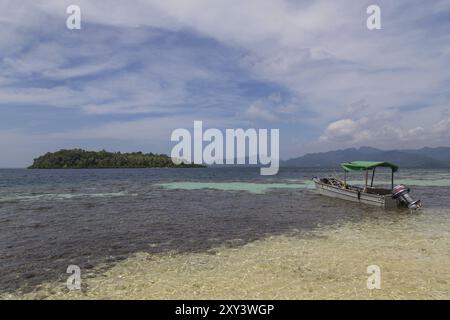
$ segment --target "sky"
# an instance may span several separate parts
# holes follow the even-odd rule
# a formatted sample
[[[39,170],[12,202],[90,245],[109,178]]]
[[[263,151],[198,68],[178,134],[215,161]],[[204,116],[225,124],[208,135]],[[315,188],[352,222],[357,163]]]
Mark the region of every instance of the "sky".
[[[419,148],[425,146],[450,146],[450,1],[389,0],[369,1],[239,0],[96,1],[80,0],[60,1],[0,0],[0,167],[25,167],[41,154],[65,148],[81,148],[91,150],[158,152],[169,154],[174,143],[170,141],[171,132],[178,128],[192,129],[194,120],[202,120],[205,128],[280,128],[280,156],[284,159],[310,153],[350,147],[369,146],[385,149]],[[67,6],[75,4],[81,8],[81,30],[70,30],[66,28]],[[381,30],[368,30],[366,8],[374,3],[381,8]]]

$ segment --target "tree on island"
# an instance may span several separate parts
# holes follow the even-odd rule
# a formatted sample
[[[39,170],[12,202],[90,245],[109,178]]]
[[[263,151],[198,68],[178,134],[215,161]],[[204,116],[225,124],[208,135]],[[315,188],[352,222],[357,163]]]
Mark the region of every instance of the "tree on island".
[[[190,163],[183,163],[178,165],[173,163],[170,157],[164,154],[145,153],[139,152],[126,153],[116,152],[112,153],[105,150],[98,151],[87,151],[80,149],[63,150],[52,153],[48,153],[35,159],[29,169],[57,169],[112,168],[148,168],[165,167],[176,168],[199,167],[205,167],[202,165],[198,165]]]

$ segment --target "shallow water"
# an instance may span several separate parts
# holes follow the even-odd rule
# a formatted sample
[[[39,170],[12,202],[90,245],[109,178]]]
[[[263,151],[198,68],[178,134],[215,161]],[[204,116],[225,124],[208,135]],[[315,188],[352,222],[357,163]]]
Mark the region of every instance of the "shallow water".
[[[176,182],[161,184],[156,185],[160,186],[166,189],[179,190],[193,190],[210,189],[228,191],[244,191],[257,194],[262,194],[266,193],[275,189],[298,189],[313,188],[314,184],[310,181],[307,183],[261,183],[229,182],[211,182],[207,183],[203,182]]]
[[[397,179],[399,183],[409,182],[413,197],[423,199],[425,209],[411,215],[404,212],[390,212],[317,195],[311,188],[311,177],[332,173],[326,170],[282,168],[278,177],[261,177],[257,168],[209,168],[203,169],[70,170],[0,170],[0,297],[5,298],[317,298],[377,298],[449,298],[450,203],[447,171],[400,171]],[[80,265],[82,272],[82,291],[69,293],[64,284],[68,276],[65,272],[69,264]],[[366,269],[369,264],[379,264],[383,275],[382,290],[367,290],[365,283],[367,279]],[[245,279],[247,286],[240,285]]]

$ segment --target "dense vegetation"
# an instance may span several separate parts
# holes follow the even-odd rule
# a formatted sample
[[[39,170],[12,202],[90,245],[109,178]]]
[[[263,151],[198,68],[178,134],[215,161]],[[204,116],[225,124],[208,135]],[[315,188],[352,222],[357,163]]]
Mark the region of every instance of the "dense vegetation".
[[[172,161],[170,157],[164,154],[155,154],[151,153],[145,154],[141,152],[125,153],[118,152],[114,153],[108,152],[104,150],[98,152],[92,151],[87,151],[80,149],[72,149],[70,150],[62,150],[52,153],[48,153],[35,159],[33,164],[28,168],[33,169],[70,169],[93,168],[141,168],[164,167],[203,167],[203,166],[192,164],[185,164],[175,165]]]

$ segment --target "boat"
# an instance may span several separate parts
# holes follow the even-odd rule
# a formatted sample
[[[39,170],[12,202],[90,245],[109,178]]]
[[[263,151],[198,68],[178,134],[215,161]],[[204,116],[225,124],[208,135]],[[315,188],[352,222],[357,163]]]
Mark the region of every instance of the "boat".
[[[397,208],[407,208],[411,210],[419,209],[422,205],[421,200],[413,200],[410,194],[410,189],[401,184],[394,187],[394,173],[400,168],[396,165],[388,162],[370,161],[354,161],[352,162],[342,163],[341,166],[344,171],[344,179],[342,180],[335,177],[328,177],[322,178],[314,177],[315,188],[319,194],[335,198],[381,207],[389,210]],[[378,167],[391,168],[391,188],[374,187],[374,182],[375,172]],[[347,172],[360,171],[365,172],[365,186],[359,186],[347,184]],[[371,181],[369,186],[369,172],[371,172]]]

